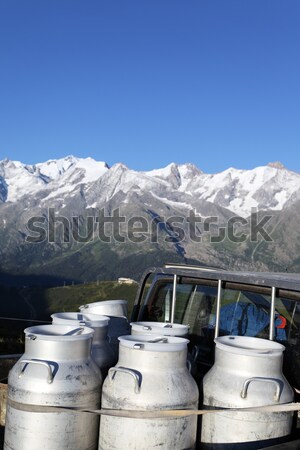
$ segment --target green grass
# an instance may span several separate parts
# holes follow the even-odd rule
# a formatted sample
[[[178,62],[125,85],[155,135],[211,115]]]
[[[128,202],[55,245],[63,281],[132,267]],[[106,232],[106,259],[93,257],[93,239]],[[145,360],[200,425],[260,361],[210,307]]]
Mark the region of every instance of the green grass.
[[[47,289],[45,292],[45,296],[47,307],[47,312],[49,315],[55,312],[77,311],[80,306],[87,303],[91,303],[99,301],[119,299],[124,299],[128,301],[128,312],[130,317],[137,289],[137,284],[131,285],[119,284],[118,282],[110,281],[105,281],[103,282],[82,284],[78,285],[61,287]]]
[[[78,311],[79,307],[84,304],[98,301],[118,299],[124,299],[128,301],[128,317],[130,317],[138,285],[136,284],[130,285],[120,284],[116,280],[81,284],[77,285],[51,288],[32,287],[24,288],[15,288],[5,287],[0,285],[0,299],[1,297],[0,317],[23,319],[25,320],[8,320],[0,319],[0,354],[15,353],[22,353],[24,344],[24,336],[23,332],[26,327],[37,325],[37,323],[30,320],[51,321],[51,314],[58,312]]]

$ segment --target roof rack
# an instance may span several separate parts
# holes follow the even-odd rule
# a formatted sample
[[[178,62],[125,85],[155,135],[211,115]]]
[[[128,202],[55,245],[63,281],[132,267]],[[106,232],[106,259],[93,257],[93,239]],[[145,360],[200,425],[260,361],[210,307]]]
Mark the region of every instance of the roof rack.
[[[175,263],[167,263],[162,266],[166,269],[174,269],[179,268],[191,270],[197,270],[206,271],[204,270],[211,271],[222,271],[226,272],[226,270],[222,268],[217,267],[196,265],[191,265]]]

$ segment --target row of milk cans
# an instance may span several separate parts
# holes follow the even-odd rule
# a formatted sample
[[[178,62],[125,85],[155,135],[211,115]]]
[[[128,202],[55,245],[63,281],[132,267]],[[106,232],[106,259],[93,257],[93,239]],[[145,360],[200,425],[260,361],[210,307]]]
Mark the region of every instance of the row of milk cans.
[[[292,412],[270,413],[231,411],[233,409],[293,402],[293,392],[282,373],[282,356],[284,348],[281,344],[258,338],[231,336],[216,338],[215,364],[204,378],[201,388],[203,398],[200,407],[209,410],[198,421],[199,395],[198,387],[190,372],[191,363],[188,359],[188,325],[144,322],[129,323],[127,317],[127,302],[123,300],[111,300],[81,306],[80,312],[58,313],[52,315],[52,324],[36,326],[25,329],[25,352],[9,373],[4,450],[156,450],[190,450],[198,448],[228,448],[243,448],[244,443],[250,443],[252,449],[259,449],[269,441],[279,440],[290,434],[293,420]],[[164,417],[155,412],[173,411]]]

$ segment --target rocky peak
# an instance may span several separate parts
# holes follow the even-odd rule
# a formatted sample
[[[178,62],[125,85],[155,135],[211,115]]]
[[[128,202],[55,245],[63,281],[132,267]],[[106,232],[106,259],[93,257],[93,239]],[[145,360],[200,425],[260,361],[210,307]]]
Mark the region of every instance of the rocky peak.
[[[286,169],[286,167],[279,161],[274,161],[276,162],[271,162],[267,164],[267,166],[273,168],[282,170],[280,169]]]

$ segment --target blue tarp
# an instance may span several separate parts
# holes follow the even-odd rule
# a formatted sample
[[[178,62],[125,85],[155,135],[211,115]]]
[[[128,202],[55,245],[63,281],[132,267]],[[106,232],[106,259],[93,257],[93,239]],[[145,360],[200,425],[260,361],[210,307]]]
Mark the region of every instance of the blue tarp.
[[[257,306],[251,303],[246,303],[240,302],[238,303],[233,303],[222,307],[220,313],[220,335],[229,335],[256,336],[264,330],[269,324],[269,314],[266,313],[264,309]],[[284,328],[277,328],[282,326],[282,317],[278,314],[275,315],[275,339],[281,341],[286,340],[286,332]],[[215,326],[215,318],[210,322],[210,326]]]

